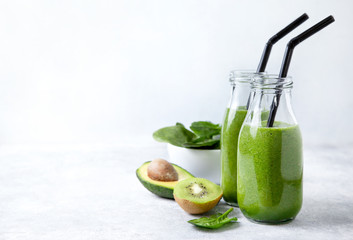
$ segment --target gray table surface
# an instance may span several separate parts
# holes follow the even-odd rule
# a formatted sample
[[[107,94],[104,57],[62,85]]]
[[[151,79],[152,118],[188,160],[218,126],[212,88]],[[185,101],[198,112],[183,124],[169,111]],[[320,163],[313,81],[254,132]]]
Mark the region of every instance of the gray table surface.
[[[197,228],[186,222],[195,217],[184,212],[174,201],[157,197],[144,189],[135,176],[135,170],[144,162],[159,157],[167,157],[165,145],[142,141],[138,144],[92,145],[58,146],[0,146],[0,239],[126,239],[322,239],[353,239],[353,149],[346,147],[325,146],[305,148],[304,179],[304,201],[302,210],[294,221],[288,224],[272,226],[251,223],[243,217],[238,208],[229,215],[239,217],[239,222],[217,230],[209,230]],[[212,214],[216,211],[224,211],[229,208],[222,200],[217,207],[208,214]]]

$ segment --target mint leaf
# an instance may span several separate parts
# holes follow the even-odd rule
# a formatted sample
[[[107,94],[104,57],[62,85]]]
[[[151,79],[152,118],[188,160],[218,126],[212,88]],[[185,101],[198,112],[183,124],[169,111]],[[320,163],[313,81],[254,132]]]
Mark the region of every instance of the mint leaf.
[[[237,221],[237,219],[236,217],[230,218],[227,217],[230,212],[233,211],[233,208],[231,208],[224,213],[225,214],[218,213],[209,217],[202,217],[198,219],[194,219],[189,221],[188,222],[197,226],[200,227],[212,229],[216,229],[222,227],[224,224],[229,223],[233,221]]]
[[[183,147],[184,147],[183,144],[191,141],[197,137],[194,133],[186,129],[183,124],[179,123],[175,123],[177,124],[174,126],[165,127],[158,130],[153,133],[153,138],[157,141],[162,142],[166,142],[176,146]]]

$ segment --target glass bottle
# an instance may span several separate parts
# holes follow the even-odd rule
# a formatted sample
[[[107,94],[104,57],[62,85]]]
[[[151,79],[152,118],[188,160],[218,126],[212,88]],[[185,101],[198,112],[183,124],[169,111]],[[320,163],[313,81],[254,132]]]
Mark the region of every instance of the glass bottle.
[[[237,153],[238,135],[244,120],[247,113],[247,107],[252,98],[249,96],[251,88],[251,82],[256,70],[240,70],[238,71],[231,71],[229,80],[231,87],[231,97],[225,113],[224,120],[222,125],[221,140],[221,186],[223,190],[223,198],[226,203],[233,206],[238,206],[237,203]]]
[[[302,181],[303,173],[302,150],[302,140],[300,130],[292,109],[291,98],[291,91],[293,83],[290,77],[284,78],[279,78],[275,76],[267,75],[268,76],[255,77],[252,86],[252,93],[254,97],[245,119],[239,135],[238,151],[237,180],[237,194],[239,206],[243,214],[249,219],[258,222],[273,224],[289,221],[294,219],[301,209],[302,203]],[[277,110],[272,127],[267,125],[272,106],[277,105]]]

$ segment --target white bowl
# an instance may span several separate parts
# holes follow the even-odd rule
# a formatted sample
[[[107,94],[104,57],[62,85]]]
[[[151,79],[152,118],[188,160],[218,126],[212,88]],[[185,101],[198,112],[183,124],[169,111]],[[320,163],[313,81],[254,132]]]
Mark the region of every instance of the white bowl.
[[[167,147],[169,156],[169,161],[183,168],[192,174],[196,177],[205,178],[217,184],[221,183],[220,182],[221,170],[221,154],[219,149],[212,150],[204,149],[191,149],[179,147],[170,144],[169,143]]]

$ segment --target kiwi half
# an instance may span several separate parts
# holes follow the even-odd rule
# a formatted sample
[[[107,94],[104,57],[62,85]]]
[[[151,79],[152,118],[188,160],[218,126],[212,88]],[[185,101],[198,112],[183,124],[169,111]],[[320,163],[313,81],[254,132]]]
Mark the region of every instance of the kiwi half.
[[[217,205],[223,194],[222,190],[220,186],[206,179],[200,178],[190,178],[183,180],[176,184],[173,194],[176,201],[185,211],[191,214],[199,214],[204,213],[210,210]]]

